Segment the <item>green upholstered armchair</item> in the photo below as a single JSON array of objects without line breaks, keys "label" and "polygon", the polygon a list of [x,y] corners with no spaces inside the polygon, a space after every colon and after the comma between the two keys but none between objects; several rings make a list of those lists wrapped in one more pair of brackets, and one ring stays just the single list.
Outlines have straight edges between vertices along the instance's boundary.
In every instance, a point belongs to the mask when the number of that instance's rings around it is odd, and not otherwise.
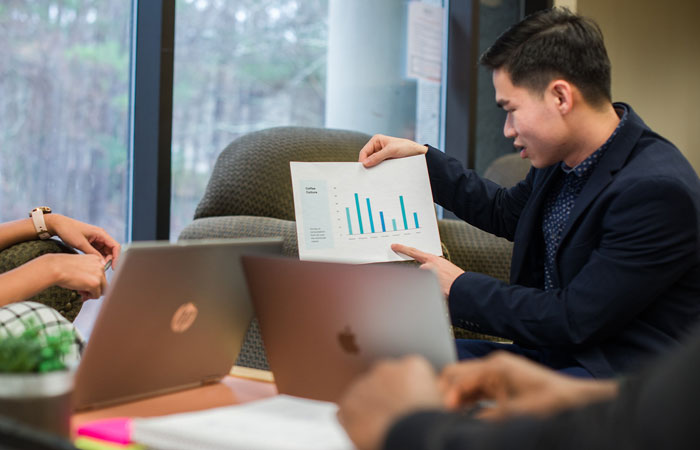
[{"label": "green upholstered armchair", "polygon": [[512,187],[525,178],[531,167],[530,161],[520,157],[519,153],[510,153],[500,156],[491,162],[484,173],[484,177],[504,187]]},{"label": "green upholstered armchair", "polygon": [[[299,127],[278,127],[250,133],[235,140],[222,151],[217,160],[204,195],[196,210],[194,221],[183,230],[178,239],[191,239],[280,236],[284,238],[283,253],[288,256],[298,256],[291,178],[289,161],[356,161],[361,148],[371,138],[367,134],[345,130]],[[439,220],[439,229],[442,241],[454,263],[466,270],[481,272],[508,281],[512,244],[458,220]],[[237,365],[268,369],[256,319],[249,328]]]}]

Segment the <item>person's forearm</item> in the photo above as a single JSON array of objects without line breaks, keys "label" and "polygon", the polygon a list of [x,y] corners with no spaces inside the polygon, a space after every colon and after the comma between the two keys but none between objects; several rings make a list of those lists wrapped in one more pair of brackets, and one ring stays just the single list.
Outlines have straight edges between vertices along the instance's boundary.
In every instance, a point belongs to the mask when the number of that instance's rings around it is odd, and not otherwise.
[{"label": "person's forearm", "polygon": [[572,380],[577,384],[565,392],[565,397],[562,398],[561,409],[580,407],[589,404],[612,399],[616,397],[619,391],[619,381],[614,379],[608,380]]},{"label": "person's forearm", "polygon": [[28,218],[0,224],[0,250],[4,249],[17,243],[34,239],[37,239],[37,234],[31,218]]},{"label": "person's forearm", "polygon": [[25,300],[53,285],[57,282],[57,276],[55,271],[49,263],[50,255],[44,255],[28,262],[10,271],[0,274],[0,306],[4,306],[10,303]]}]

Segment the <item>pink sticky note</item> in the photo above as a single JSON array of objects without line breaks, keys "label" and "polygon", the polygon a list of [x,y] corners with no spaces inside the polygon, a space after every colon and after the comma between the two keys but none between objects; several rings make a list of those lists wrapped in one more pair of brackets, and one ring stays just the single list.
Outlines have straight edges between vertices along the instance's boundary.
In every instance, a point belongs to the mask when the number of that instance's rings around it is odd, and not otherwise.
[{"label": "pink sticky note", "polygon": [[77,435],[90,437],[120,444],[129,444],[131,441],[131,419],[126,417],[121,417],[117,418],[113,418],[93,421],[82,425],[77,429]]}]

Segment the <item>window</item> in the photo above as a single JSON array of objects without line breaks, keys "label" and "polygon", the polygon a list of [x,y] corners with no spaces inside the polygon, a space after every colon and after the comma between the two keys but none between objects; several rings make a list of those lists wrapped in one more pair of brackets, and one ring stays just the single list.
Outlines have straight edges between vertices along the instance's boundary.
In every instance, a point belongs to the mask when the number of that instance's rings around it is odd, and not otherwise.
[{"label": "window", "polygon": [[0,3],[0,72],[0,210],[0,221],[6,221],[26,217],[32,206],[49,205],[57,212],[103,227],[118,240],[123,241],[126,235],[127,142],[129,87],[130,2],[49,0],[45,1],[18,0]]},{"label": "window", "polygon": [[[418,109],[424,114],[425,106],[420,96],[429,97],[435,128],[439,126],[440,83],[421,83],[405,76],[407,6],[405,0],[177,0],[176,7],[174,89],[172,145],[172,192],[170,237],[174,241],[185,226],[191,222],[196,207],[203,194],[217,155],[234,139],[246,133],[274,126],[301,126],[343,128],[372,134],[381,133],[416,139]],[[441,0],[424,1],[441,7]]]},{"label": "window", "polygon": [[178,0],[176,4],[175,63],[173,103],[171,236],[174,241],[184,226],[191,222],[197,204],[201,198],[217,155],[235,138],[248,132],[274,126],[324,126],[326,69],[328,0],[240,0],[236,1]]},{"label": "window", "polygon": [[[392,134],[438,145],[445,139],[445,150],[465,154],[469,139],[463,133],[470,78],[448,71],[447,85],[438,86],[405,76],[407,1],[397,0],[166,0],[169,12],[176,5],[176,31],[174,103],[172,134],[172,183],[171,238],[176,239],[181,229],[192,220],[193,212],[202,195],[217,154],[233,139],[248,132],[272,126],[295,125],[343,128],[367,132]],[[132,2],[100,0],[16,0],[0,3],[0,125],[0,221],[24,217],[30,207],[46,203],[57,211],[103,227],[120,241],[126,240],[129,178],[128,145],[129,88]],[[476,155],[471,157],[480,171],[497,155],[511,150],[500,134],[498,114],[483,106],[493,96],[481,88],[490,84],[480,72],[476,128]],[[521,7],[518,1],[451,2],[440,0],[422,0],[424,4],[446,7],[456,30],[471,30],[469,23],[456,23],[480,4],[481,30],[501,30],[504,25],[489,18],[497,8],[507,22],[517,20]],[[446,104],[454,126],[443,128],[447,118],[441,102]],[[436,130],[420,124],[421,117],[435,123]],[[158,15],[162,6],[156,6],[147,13]],[[450,108],[449,100],[458,98],[460,104]],[[484,120],[495,126],[487,131]],[[450,32],[451,40],[462,35]],[[481,36],[480,43],[492,41]]]}]

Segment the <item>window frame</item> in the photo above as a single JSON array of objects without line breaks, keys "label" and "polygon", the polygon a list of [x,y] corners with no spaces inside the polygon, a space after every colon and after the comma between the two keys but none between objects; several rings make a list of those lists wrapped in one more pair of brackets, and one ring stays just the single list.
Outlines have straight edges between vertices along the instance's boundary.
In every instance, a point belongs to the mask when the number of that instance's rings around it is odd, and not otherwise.
[{"label": "window frame", "polygon": [[129,148],[130,180],[127,198],[127,242],[147,240],[169,240],[170,235],[171,183],[171,153],[175,20],[175,0],[132,0],[132,30],[129,123]]},{"label": "window frame", "polygon": [[[173,107],[174,47],[175,25],[175,0],[132,0],[132,46],[130,82],[129,153],[131,179],[127,196],[127,241],[152,240],[170,240],[171,187],[172,177],[171,150]],[[475,134],[478,44],[479,28],[479,0],[445,1],[448,25],[444,96],[444,130],[441,144],[447,154],[457,159],[467,168],[475,168]],[[553,0],[521,0],[520,8],[524,15],[553,6]],[[445,217],[454,217],[450,212]]]}]

